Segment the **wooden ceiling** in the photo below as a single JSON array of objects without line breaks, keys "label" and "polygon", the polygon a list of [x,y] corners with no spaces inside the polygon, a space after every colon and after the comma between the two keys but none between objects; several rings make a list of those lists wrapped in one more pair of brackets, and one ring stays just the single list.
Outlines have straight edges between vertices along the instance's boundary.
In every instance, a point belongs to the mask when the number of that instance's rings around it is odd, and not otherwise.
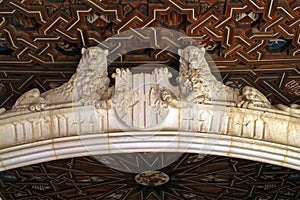
[{"label": "wooden ceiling", "polygon": [[[298,171],[277,166],[232,158],[212,156],[205,156],[193,154],[184,154],[176,161],[170,165],[160,170],[169,176],[169,181],[165,184],[158,186],[145,186],[138,183],[135,179],[136,173],[128,173],[110,168],[101,163],[96,159],[88,157],[74,158],[55,161],[20,168],[0,173],[0,197],[6,200],[55,200],[59,199],[64,200],[70,199],[75,200],[157,200],[202,200],[211,199],[234,200],[248,199],[263,200],[269,199],[288,200],[300,199],[300,172]],[[120,166],[126,165],[130,168],[135,168],[149,163],[151,157],[161,157],[156,153],[141,153],[131,157],[130,154],[114,156],[109,158],[119,162]],[[162,160],[156,159],[152,159],[151,164],[155,162],[159,162]],[[118,156],[122,158],[122,165]]]},{"label": "wooden ceiling", "polygon": [[[131,29],[147,27],[157,27],[171,29],[185,34],[200,44],[204,45],[217,66],[225,83],[238,87],[251,84],[265,94],[273,104],[281,103],[286,104],[299,103],[300,99],[300,25],[300,0],[246,0],[242,1],[236,0],[144,0],[101,0],[1,0],[0,8],[0,106],[9,109],[21,94],[33,88],[38,88],[42,91],[55,87],[67,81],[74,71],[79,60],[81,47],[97,45],[109,38],[106,48],[112,51],[119,45],[120,38],[114,38],[115,35]],[[178,57],[165,49],[137,49],[120,57],[108,67],[111,74],[117,66],[133,67],[138,63],[148,63],[152,61],[178,67]],[[146,46],[153,41],[134,33],[131,38],[122,40],[122,45],[129,48],[134,49],[135,41],[142,41]],[[169,34],[162,42],[176,43],[179,39]]]},{"label": "wooden ceiling", "polygon": [[[281,103],[285,104],[300,103],[300,1],[296,0],[142,0],[80,0],[1,0],[0,5],[0,107],[10,108],[21,94],[33,88],[37,88],[42,92],[55,87],[67,81],[74,72],[80,57],[81,47],[96,46],[110,37],[110,41],[106,47],[111,52],[119,45],[120,39],[113,36],[127,30],[146,27],[159,27],[178,31],[205,46],[220,73],[225,84],[235,87],[250,85],[260,90],[274,104]],[[300,199],[300,173],[293,170],[261,163],[237,159],[212,156],[201,157],[193,154],[185,154],[179,160],[162,170],[170,177],[169,183],[156,187],[143,186],[134,181],[135,174],[117,171],[102,164],[93,158],[87,157],[67,159],[25,167],[0,173],[0,197],[5,200],[16,199],[44,200],[53,199],[115,199],[145,199],[149,200],[174,199]],[[139,49],[122,55],[109,66],[110,74],[118,67],[133,67],[139,64],[155,62],[165,64],[178,69],[178,56],[165,49]],[[135,41],[140,41],[146,44],[153,42],[133,33],[131,39],[122,39],[122,45],[135,50]],[[179,39],[169,34],[165,39],[171,43],[177,43]]]}]

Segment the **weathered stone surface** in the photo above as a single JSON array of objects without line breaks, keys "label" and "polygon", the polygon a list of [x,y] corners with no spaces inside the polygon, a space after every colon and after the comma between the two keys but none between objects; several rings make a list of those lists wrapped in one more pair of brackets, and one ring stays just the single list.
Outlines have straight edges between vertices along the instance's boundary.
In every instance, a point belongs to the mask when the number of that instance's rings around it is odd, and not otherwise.
[{"label": "weathered stone surface", "polygon": [[[28,109],[42,96],[34,91],[28,97],[35,102],[21,104],[27,101],[25,94],[15,109],[4,113],[0,117],[0,171],[16,167],[55,159],[93,154],[94,155],[101,154],[149,151],[206,153],[251,159],[285,166],[300,169],[300,122],[300,117],[297,106],[288,107],[280,105],[281,110],[271,106],[265,97],[253,88],[249,87],[241,91],[235,90],[221,84],[211,75],[201,49],[191,47],[182,51],[189,53],[183,55],[193,55],[193,60],[186,56],[185,68],[204,70],[204,74],[197,72],[196,76],[179,77],[179,87],[170,85],[168,78],[171,76],[166,68],[157,69],[151,74],[133,74],[128,70],[118,69],[114,75],[115,81],[111,98],[100,96],[83,96],[84,103],[78,94],[74,101],[48,101],[46,96],[52,94],[50,90],[43,98],[46,102],[41,109]],[[216,95],[217,99],[210,98],[219,88],[225,95]],[[231,99],[220,98],[224,96],[230,96],[230,92],[235,92]],[[201,93],[203,87],[210,90],[206,93]],[[185,83],[180,84],[180,78],[186,78]],[[29,106],[26,110],[19,106]],[[213,90],[207,86],[214,85]],[[238,91],[240,96],[236,95]]]}]

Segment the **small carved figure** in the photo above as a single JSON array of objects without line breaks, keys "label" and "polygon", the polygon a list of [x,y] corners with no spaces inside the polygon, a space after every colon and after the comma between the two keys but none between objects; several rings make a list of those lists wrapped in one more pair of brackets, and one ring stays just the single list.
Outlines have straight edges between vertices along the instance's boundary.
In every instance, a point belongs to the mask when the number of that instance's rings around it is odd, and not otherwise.
[{"label": "small carved figure", "polygon": [[239,100],[237,104],[238,107],[248,108],[251,107],[257,107],[270,108],[271,106],[270,102],[267,99],[261,92],[254,88],[252,87],[246,86],[242,89],[242,93],[239,97]]},{"label": "small carved figure", "polygon": [[[127,82],[127,78],[132,76],[132,75],[129,69],[121,69],[117,68],[115,73],[112,74],[112,78],[116,78],[116,84],[108,90],[109,96],[111,98],[107,98],[102,100],[97,101],[95,105],[97,109],[104,108],[111,108],[113,104],[117,104],[119,105],[123,104],[125,106],[130,106],[132,99],[128,97],[132,97],[132,95],[130,92],[129,85],[128,85],[130,81],[128,80]],[[121,81],[121,83],[118,82]],[[114,95],[111,94],[114,93]]]},{"label": "small carved figure", "polygon": [[39,89],[34,89],[24,94],[19,98],[14,106],[14,110],[27,109],[40,110],[39,104],[42,110],[45,105],[51,105],[74,102],[80,102],[84,105],[94,104],[99,101],[106,100],[111,97],[111,89],[109,89],[109,85],[110,79],[108,78],[107,67],[107,60],[108,50],[103,50],[98,47],[91,47],[86,49],[82,47],[82,57],[79,63],[75,74],[71,78],[68,82],[57,88],[52,89],[44,93],[40,94]]},{"label": "small carved figure", "polygon": [[44,108],[46,102],[44,98],[40,96],[40,91],[36,88],[27,92],[22,95],[18,99],[14,105],[12,109],[14,111],[18,111],[25,110],[29,109],[33,111],[36,110],[38,111]]}]

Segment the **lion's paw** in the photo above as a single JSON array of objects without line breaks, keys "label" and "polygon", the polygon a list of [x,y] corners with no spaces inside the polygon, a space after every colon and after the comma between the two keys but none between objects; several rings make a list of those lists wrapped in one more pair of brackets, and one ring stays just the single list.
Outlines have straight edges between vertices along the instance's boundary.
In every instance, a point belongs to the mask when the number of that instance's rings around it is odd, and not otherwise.
[{"label": "lion's paw", "polygon": [[95,105],[96,109],[107,109],[111,108],[111,101],[109,100],[99,100],[97,101],[96,101],[94,105]]},{"label": "lion's paw", "polygon": [[172,75],[169,71],[168,68],[155,68],[153,72],[153,74],[157,76],[158,77],[164,77],[168,78],[168,79],[172,77]]},{"label": "lion's paw", "polygon": [[34,103],[36,104],[32,104],[29,106],[29,110],[34,111],[40,111],[45,110],[46,104],[44,103]]},{"label": "lion's paw", "polygon": [[126,69],[120,68],[122,69],[117,68],[115,73],[112,74],[112,78],[120,77],[129,76],[132,74],[130,70],[127,68]]}]

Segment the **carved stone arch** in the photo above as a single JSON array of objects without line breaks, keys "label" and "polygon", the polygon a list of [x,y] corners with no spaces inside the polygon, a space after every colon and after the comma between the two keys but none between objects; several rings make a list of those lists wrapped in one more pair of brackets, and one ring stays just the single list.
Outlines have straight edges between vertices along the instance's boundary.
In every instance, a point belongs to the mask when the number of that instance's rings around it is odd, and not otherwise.
[{"label": "carved stone arch", "polygon": [[[0,114],[0,170],[2,171],[31,164],[66,158],[90,155],[112,154],[136,152],[184,152],[228,156],[270,163],[300,170],[300,118],[298,106],[278,106],[280,110],[269,103],[264,96],[254,88],[246,87],[241,90],[235,90],[223,85],[215,79],[211,78],[207,79],[207,69],[204,77],[202,76],[199,65],[207,68],[202,54],[194,54],[199,56],[196,61],[187,64],[189,76],[193,74],[190,87],[195,94],[189,95],[190,100],[174,96],[170,91],[168,80],[168,71],[164,69],[157,69],[151,74],[133,74],[128,70],[118,69],[114,75],[116,80],[114,88],[101,87],[100,94],[113,90],[112,95],[107,97],[93,95],[85,97],[84,102],[78,97],[75,102],[68,99],[55,103],[47,101],[47,96],[41,97],[37,89],[24,94],[14,109]],[[208,96],[202,95],[201,91],[202,83],[215,85],[215,90],[223,89],[226,94],[235,93],[229,101],[222,99],[212,99]],[[136,124],[124,123],[122,109],[131,114],[131,120],[145,121],[147,125],[138,123]],[[161,117],[148,127],[145,113],[155,117]],[[72,90],[73,82],[69,81],[64,87],[68,87],[70,95],[77,90]],[[64,97],[60,90],[47,91],[47,95],[59,94]],[[135,86],[143,82],[138,95],[134,95]],[[138,105],[135,115],[131,111]],[[132,103],[127,102],[132,99],[137,100]],[[220,106],[225,109],[220,113]],[[149,84],[145,84],[145,80],[149,80]],[[102,74],[101,78],[105,78]]]},{"label": "carved stone arch", "polygon": [[[0,128],[1,136],[1,160],[0,167],[1,171],[36,163],[65,158],[91,155],[136,152],[150,152],[159,149],[165,152],[187,152],[237,157],[247,159],[274,164],[300,170],[300,139],[298,130],[300,130],[299,117],[288,116],[284,111],[267,111],[238,108],[227,108],[224,119],[219,123],[225,123],[225,128],[220,128],[218,132],[198,123],[190,129],[199,131],[178,131],[181,119],[177,108],[171,108],[167,119],[172,119],[150,131],[135,130],[124,132],[123,127],[118,124],[120,118],[111,110],[99,110],[96,114],[93,106],[84,106],[71,109],[63,107],[36,113],[27,112],[2,115]],[[201,110],[205,110],[210,106],[201,105]],[[38,116],[48,116],[40,118]],[[93,126],[93,122],[98,124]]]}]

